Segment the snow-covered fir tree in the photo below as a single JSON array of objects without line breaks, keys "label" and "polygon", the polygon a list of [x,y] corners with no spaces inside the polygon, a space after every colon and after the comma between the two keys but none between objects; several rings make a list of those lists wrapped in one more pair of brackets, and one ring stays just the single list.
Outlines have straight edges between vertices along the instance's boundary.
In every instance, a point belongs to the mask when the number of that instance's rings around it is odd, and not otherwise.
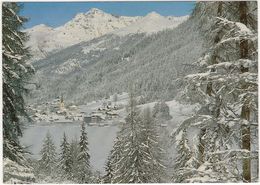
[{"label": "snow-covered fir tree", "polygon": [[162,120],[160,121],[165,120],[170,120],[172,118],[169,112],[169,110],[170,110],[168,105],[163,101],[156,103],[153,109],[153,116],[157,119]]},{"label": "snow-covered fir tree", "polygon": [[185,178],[185,173],[183,172],[186,166],[186,164],[192,156],[190,147],[188,143],[188,140],[186,135],[187,133],[185,129],[184,129],[180,131],[179,135],[180,136],[176,138],[176,145],[177,153],[178,155],[176,156],[174,168],[176,171],[176,173],[174,173],[173,178],[174,182],[182,182]]},{"label": "snow-covered fir tree", "polygon": [[[199,3],[198,6],[203,9],[201,12],[202,16],[208,16],[212,21],[211,29],[207,36],[212,40],[212,46],[209,50],[197,63],[200,68],[201,72],[196,74],[189,75],[186,77],[188,84],[186,94],[191,96],[196,93],[202,106],[201,110],[194,116],[183,122],[177,132],[193,130],[198,130],[198,142],[197,142],[199,153],[198,159],[199,165],[191,169],[191,175],[184,177],[186,182],[219,182],[240,181],[251,182],[250,160],[258,155],[256,151],[251,151],[251,142],[250,129],[256,128],[257,122],[257,91],[258,87],[257,82],[257,49],[256,51],[257,33],[255,23],[256,18],[254,13],[250,12],[250,7],[256,7],[256,3],[248,2],[216,2],[210,3]],[[214,15],[208,11],[213,9],[214,6],[217,11]],[[239,168],[242,160],[242,176]]]},{"label": "snow-covered fir tree", "polygon": [[119,168],[118,163],[117,163],[121,158],[123,150],[122,145],[123,138],[119,137],[122,133],[122,130],[117,133],[117,136],[112,149],[108,157],[106,165],[106,170],[105,168],[106,173],[102,180],[105,183],[112,183],[112,180],[115,173],[115,170]]},{"label": "snow-covered fir tree", "polygon": [[102,183],[111,183],[111,182],[113,175],[112,161],[111,157],[112,159],[112,155],[111,153],[113,152],[110,152],[110,153],[106,162],[105,170],[106,174],[102,177]]},{"label": "snow-covered fir tree", "polygon": [[[140,111],[136,106],[136,101],[132,93],[130,93],[130,97],[129,104],[127,108],[128,114],[125,120],[126,121],[119,135],[120,139],[115,143],[120,145],[115,147],[121,152],[115,151],[111,153],[113,161],[112,166],[112,183],[135,183],[162,182],[162,178],[164,173],[164,167],[161,160],[160,156],[162,149],[158,145],[158,136],[153,128],[153,124],[152,117],[148,110],[142,117]],[[117,155],[119,154],[119,158],[116,162],[113,157],[116,152],[118,152]]]},{"label": "snow-covered fir tree", "polygon": [[77,156],[78,162],[78,181],[81,183],[87,183],[90,179],[91,175],[90,162],[90,158],[88,145],[88,141],[87,134],[86,132],[84,123],[82,123],[81,128],[81,133],[79,145],[80,151],[78,157]]},{"label": "snow-covered fir tree", "polygon": [[79,163],[78,158],[80,151],[79,145],[77,139],[73,139],[70,143],[70,150],[69,148],[70,152],[70,159],[72,163],[71,164],[71,177],[70,175],[69,180],[73,181],[74,182],[78,182],[79,180],[79,175],[78,177],[79,171]]},{"label": "snow-covered fir tree", "polygon": [[151,111],[149,107],[148,107],[143,110],[142,119],[142,123],[141,127],[142,131],[141,130],[142,147],[144,147],[146,151],[145,152],[149,160],[147,162],[149,166],[147,170],[149,170],[149,172],[147,172],[150,176],[149,182],[159,183],[164,182],[164,180],[166,176],[165,170],[166,168],[164,164],[165,163],[164,159],[165,155],[165,152],[161,145],[155,120],[152,116]]},{"label": "snow-covered fir tree", "polygon": [[[24,104],[24,96],[28,91],[25,86],[31,76],[34,72],[33,68],[30,64],[26,63],[26,59],[28,59],[29,55],[28,49],[23,45],[27,39],[26,34],[21,31],[23,24],[28,20],[18,14],[20,13],[21,6],[13,2],[4,2],[2,5],[2,49],[3,87],[3,155],[5,163],[3,164],[11,164],[16,167],[20,166],[27,170],[26,174],[30,168],[24,156],[25,149],[19,143],[18,137],[22,135],[21,124],[21,117],[27,117],[27,115]],[[4,171],[4,180],[12,178],[14,182],[27,183],[26,178],[22,177],[22,173],[13,176],[6,174],[6,169]],[[5,175],[9,175],[7,179]],[[31,178],[27,180],[30,182]],[[19,171],[22,171],[21,167]]]},{"label": "snow-covered fir tree", "polygon": [[144,168],[143,170],[144,164],[143,155],[141,151],[140,145],[141,143],[140,138],[141,128],[140,130],[141,119],[139,111],[136,106],[136,101],[132,92],[128,95],[130,96],[129,104],[127,107],[128,114],[125,120],[126,121],[123,127],[123,131],[120,137],[124,137],[123,141],[120,148],[122,152],[121,158],[116,163],[117,169],[114,169],[114,175],[112,179],[112,183],[141,183],[148,182],[148,180],[144,173]]},{"label": "snow-covered fir tree", "polygon": [[178,131],[178,134],[175,139],[176,146],[177,152],[177,156],[175,157],[174,170],[175,170],[173,174],[172,180],[177,183],[180,183],[185,181],[188,176],[192,174],[192,170],[190,169],[197,169],[198,165],[199,165],[198,156],[198,150],[194,149],[191,148],[189,141],[187,137],[187,132],[185,129]]},{"label": "snow-covered fir tree", "polygon": [[39,161],[39,165],[40,173],[44,176],[50,176],[54,177],[56,175],[57,171],[57,157],[56,148],[51,137],[50,133],[48,132],[47,131],[46,137],[43,143],[42,148],[40,152],[41,156],[41,158]]},{"label": "snow-covered fir tree", "polygon": [[61,175],[63,178],[67,178],[71,175],[71,171],[72,161],[70,154],[71,154],[70,151],[70,145],[67,140],[66,134],[64,132],[64,134],[61,145],[60,144],[61,151],[59,159],[59,168],[61,171]]},{"label": "snow-covered fir tree", "polygon": [[102,178],[100,171],[93,171],[90,177],[89,185],[90,184],[102,184],[103,183]]}]

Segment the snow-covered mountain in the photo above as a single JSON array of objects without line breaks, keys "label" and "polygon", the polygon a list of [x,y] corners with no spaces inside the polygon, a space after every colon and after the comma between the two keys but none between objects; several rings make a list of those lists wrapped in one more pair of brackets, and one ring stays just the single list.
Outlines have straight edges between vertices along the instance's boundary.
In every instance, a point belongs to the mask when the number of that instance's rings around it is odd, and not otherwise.
[{"label": "snow-covered mountain", "polygon": [[164,30],[165,29],[171,29],[177,27],[179,24],[188,19],[189,16],[175,17],[170,16],[166,17],[162,16],[159,14],[155,12],[152,12],[143,17],[138,19],[137,21],[132,24],[128,26],[115,31],[112,33],[119,35],[126,35],[134,33],[149,33],[147,34],[153,33]]},{"label": "snow-covered mountain", "polygon": [[37,72],[34,78],[35,82],[42,85],[39,88],[32,92],[31,101],[46,102],[62,94],[67,101],[78,104],[97,99],[113,94],[116,92],[128,91],[129,85],[134,82],[138,87],[137,93],[142,95],[149,100],[155,100],[159,98],[170,100],[175,96],[180,88],[181,80],[177,79],[189,73],[194,69],[189,64],[197,60],[204,50],[203,41],[196,24],[193,20],[189,19],[174,29],[166,30],[152,34],[132,34],[124,36],[113,34],[106,34],[100,37],[68,47],[50,55],[44,59],[37,61],[33,64]]},{"label": "snow-covered mountain", "polygon": [[120,35],[128,35],[126,34],[145,32],[150,33],[159,31],[168,28],[174,28],[182,22],[187,19],[187,16],[181,17],[170,17],[172,16],[164,17],[154,12],[153,12],[143,17],[137,17],[117,16],[106,13],[96,8],[92,8],[86,13],[80,13],[75,16],[72,20],[68,22],[64,25],[56,28],[49,27],[43,24],[35,26],[29,29],[25,30],[28,34],[30,38],[27,44],[31,49],[34,61],[38,59],[44,58],[51,53],[55,52],[72,45],[79,43],[83,41],[87,41],[101,36],[108,33],[112,33]]},{"label": "snow-covered mountain", "polygon": [[50,52],[54,52],[67,47],[78,43],[82,41],[86,41],[103,35],[107,33],[127,26],[139,19],[139,17],[135,17],[115,16],[104,12],[96,8],[92,8],[86,13],[79,13],[71,20],[64,25],[56,28],[52,28],[42,24],[26,30],[25,31],[29,34],[30,38],[27,44],[31,49],[34,57],[34,59],[38,59],[43,58],[49,54]]}]

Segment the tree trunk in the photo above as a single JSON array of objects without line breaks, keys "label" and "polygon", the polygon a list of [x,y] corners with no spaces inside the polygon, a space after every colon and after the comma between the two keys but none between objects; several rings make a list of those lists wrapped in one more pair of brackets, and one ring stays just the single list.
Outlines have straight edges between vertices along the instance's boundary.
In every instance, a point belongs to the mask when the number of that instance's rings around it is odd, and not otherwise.
[{"label": "tree trunk", "polygon": [[[251,151],[251,140],[250,135],[251,137],[250,128],[249,124],[245,124],[247,125],[241,125],[242,135],[242,149],[244,149],[250,151]],[[243,178],[244,182],[251,182],[251,160],[249,157],[251,156],[248,156],[248,158],[243,159]],[[249,121],[250,117],[250,110],[248,106],[249,105],[245,103],[242,108],[241,113],[241,118],[246,120]]]},{"label": "tree trunk", "polygon": [[[251,125],[247,124],[245,125],[241,125],[242,135],[242,149],[246,150],[251,151],[251,139],[250,126]],[[249,155],[248,158],[243,159],[242,165],[243,169],[243,181],[246,182],[251,182],[251,160]],[[239,2],[239,8],[240,22],[246,25],[247,25],[247,3],[246,1],[243,1]],[[240,43],[240,58],[243,59],[247,59],[248,57],[248,41],[246,40],[241,40]],[[244,120],[250,121],[250,112],[249,103],[246,101],[242,107],[241,114],[241,119]],[[244,73],[249,71],[248,67],[243,67],[245,66],[241,65],[241,72]],[[247,87],[242,87],[245,88]]]},{"label": "tree trunk", "polygon": [[199,141],[198,148],[199,154],[198,159],[200,164],[199,165],[203,164],[205,160],[205,155],[204,157],[205,153],[205,143],[203,139],[202,139],[203,137],[206,133],[206,128],[202,128],[204,129],[201,129],[199,137]]}]

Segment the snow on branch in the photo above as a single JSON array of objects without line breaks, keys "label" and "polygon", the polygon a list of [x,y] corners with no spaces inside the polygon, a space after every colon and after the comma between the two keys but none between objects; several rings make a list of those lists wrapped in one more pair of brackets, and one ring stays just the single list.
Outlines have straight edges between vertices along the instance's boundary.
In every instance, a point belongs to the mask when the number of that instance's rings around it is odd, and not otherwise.
[{"label": "snow on branch", "polygon": [[182,134],[184,128],[185,129],[191,127],[193,127],[202,128],[209,124],[213,123],[213,119],[212,116],[208,115],[195,115],[187,119],[183,122],[181,124],[171,135],[173,137],[177,139],[175,140],[179,139],[181,134]]},{"label": "snow on branch", "polygon": [[236,61],[224,62],[223,62],[217,64],[213,64],[206,67],[209,69],[220,69],[220,68],[228,70],[233,69],[235,68],[240,69],[241,67],[242,66],[246,68],[252,67],[256,67],[258,62],[254,60],[246,59],[240,59]]},{"label": "snow on branch", "polygon": [[186,76],[185,78],[190,79],[204,79],[210,76],[211,75],[210,71],[203,73],[191,74]]},{"label": "snow on branch", "polygon": [[251,151],[244,149],[231,149],[229,150],[224,150],[211,152],[207,152],[207,155],[212,156],[219,156],[225,159],[235,157],[242,159],[242,158],[246,158],[257,159],[258,157],[258,151]]},{"label": "snow on branch", "polygon": [[3,55],[7,57],[8,58],[13,60],[13,59],[17,60],[21,60],[23,56],[21,55],[17,55],[19,54],[14,55],[10,52],[4,50],[3,53]]},{"label": "snow on branch", "polygon": [[224,27],[228,26],[228,27],[232,28],[236,28],[237,33],[243,34],[247,34],[249,35],[253,34],[252,32],[247,26],[240,22],[229,21],[228,19],[220,17],[216,17],[217,21],[219,22],[218,24],[222,25]]},{"label": "snow on branch", "polygon": [[3,3],[3,6],[6,6],[7,11],[9,11],[16,19],[19,23],[23,23],[23,22],[20,18],[12,9],[7,7],[6,3]]}]

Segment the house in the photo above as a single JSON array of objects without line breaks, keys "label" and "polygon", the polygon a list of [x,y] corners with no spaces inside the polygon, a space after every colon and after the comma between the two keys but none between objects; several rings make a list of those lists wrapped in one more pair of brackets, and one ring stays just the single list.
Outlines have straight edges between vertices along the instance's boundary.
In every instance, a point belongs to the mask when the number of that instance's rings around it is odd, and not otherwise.
[{"label": "house", "polygon": [[105,120],[104,116],[100,114],[95,113],[95,114],[90,115],[92,116],[85,116],[83,120],[84,120],[85,123],[99,123],[104,120]]},{"label": "house", "polygon": [[91,118],[92,122],[98,123],[102,121],[103,120],[104,120],[101,116],[97,115],[92,115]]},{"label": "house", "polygon": [[106,117],[109,119],[111,119],[119,116],[118,115],[118,114],[114,112],[110,111],[106,111],[105,114],[106,112]]},{"label": "house", "polygon": [[69,110],[72,111],[73,111],[77,110],[77,106],[75,105],[71,105],[70,107],[69,105]]},{"label": "house", "polygon": [[92,120],[91,116],[88,116],[84,117],[84,122],[87,123],[91,123],[92,121]]}]

